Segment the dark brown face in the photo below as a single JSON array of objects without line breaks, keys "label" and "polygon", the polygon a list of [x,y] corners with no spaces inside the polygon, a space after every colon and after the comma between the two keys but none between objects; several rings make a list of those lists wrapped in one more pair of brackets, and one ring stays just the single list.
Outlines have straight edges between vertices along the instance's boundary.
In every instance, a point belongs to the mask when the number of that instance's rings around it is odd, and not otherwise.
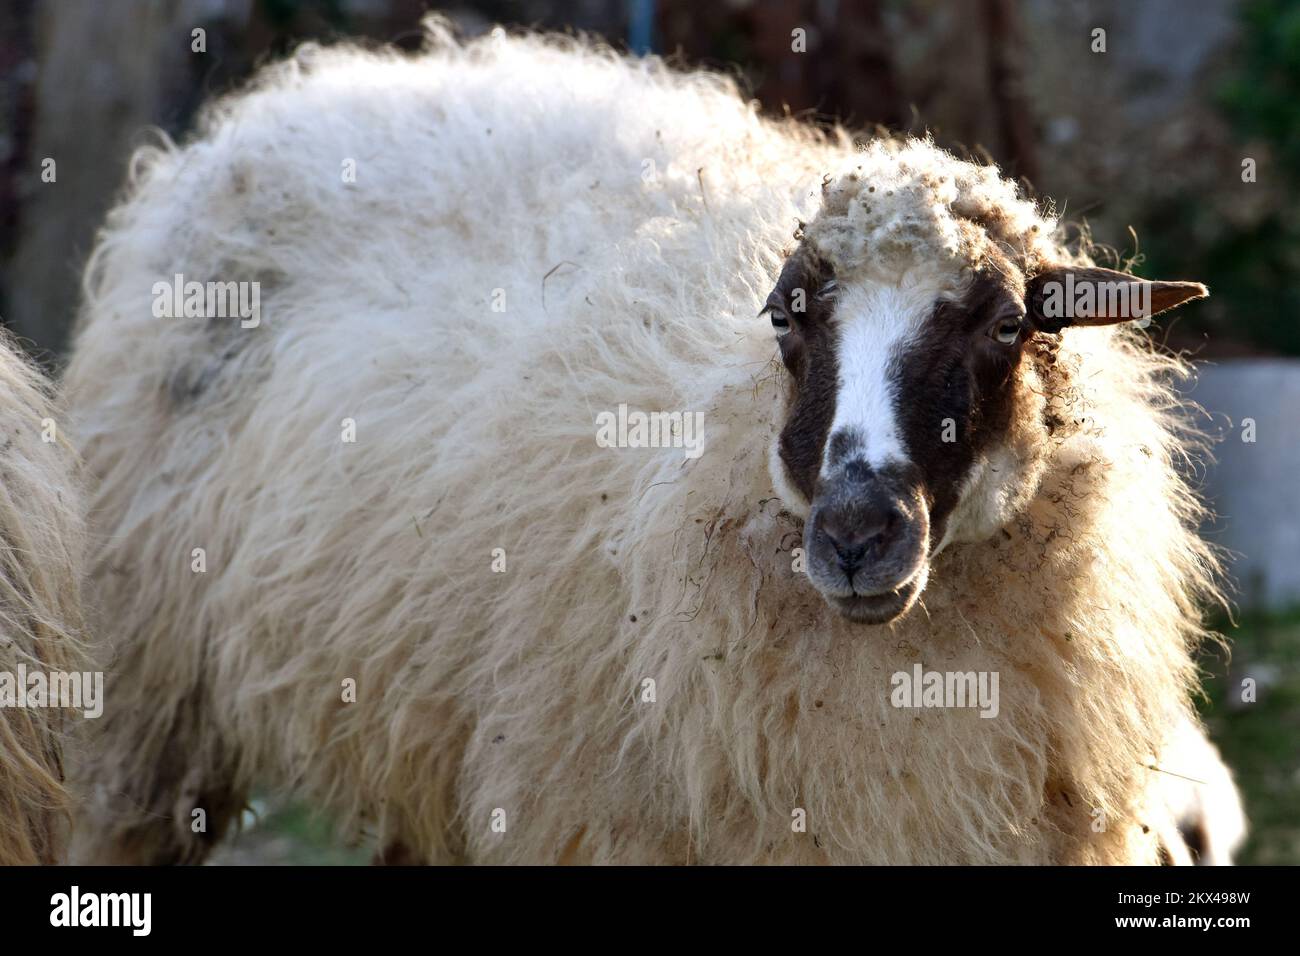
[{"label": "dark brown face", "polygon": [[1016,265],[998,254],[973,275],[959,267],[917,266],[887,281],[838,276],[804,245],[787,262],[763,312],[770,316],[790,378],[789,405],[774,459],[773,479],[789,504],[807,509],[803,542],[810,581],[832,605],[849,618],[874,624],[893,620],[907,611],[925,587],[931,558],[950,542],[984,540],[999,529],[1035,494],[1041,451],[1048,444],[1046,423],[1020,406],[1046,389],[1040,377],[1028,378],[1027,344],[1046,354],[1058,344],[1057,333],[1069,326],[1098,326],[1147,317],[1208,294],[1199,282],[1142,280],[1103,268],[1066,266],[1039,269],[1027,282]]},{"label": "dark brown face", "polygon": [[[960,523],[984,524],[984,512],[996,508],[1002,483],[1020,476],[1000,449],[1013,419],[1017,374],[1029,328],[1015,270],[978,274],[973,281],[954,275],[911,275],[898,285],[835,279],[827,265],[801,249],[787,263],[765,309],[777,332],[782,358],[791,378],[791,399],[778,448],[783,480],[808,503],[804,542],[809,579],[833,606],[852,619],[881,624],[906,612],[925,585],[930,557]],[[1000,465],[1004,471],[989,488],[989,470]]]}]

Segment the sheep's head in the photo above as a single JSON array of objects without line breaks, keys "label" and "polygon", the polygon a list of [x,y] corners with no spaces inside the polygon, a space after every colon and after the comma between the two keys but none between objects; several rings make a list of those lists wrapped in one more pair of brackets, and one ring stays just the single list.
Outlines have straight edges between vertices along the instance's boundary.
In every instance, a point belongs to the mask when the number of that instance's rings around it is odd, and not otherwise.
[{"label": "sheep's head", "polygon": [[1051,236],[1056,228],[992,169],[961,162],[924,142],[871,148],[846,174],[826,180],[823,207],[787,261],[763,311],[774,327],[790,382],[784,420],[772,457],[773,478],[786,501],[805,514],[804,544],[809,578],[830,604],[850,619],[885,623],[907,612],[925,587],[932,558],[949,543],[982,540],[998,532],[1035,495],[1049,441],[1045,398],[1058,333],[1069,325],[1105,325],[1152,315],[1207,293],[1198,283],[1145,282],[1118,272],[1067,263]]}]

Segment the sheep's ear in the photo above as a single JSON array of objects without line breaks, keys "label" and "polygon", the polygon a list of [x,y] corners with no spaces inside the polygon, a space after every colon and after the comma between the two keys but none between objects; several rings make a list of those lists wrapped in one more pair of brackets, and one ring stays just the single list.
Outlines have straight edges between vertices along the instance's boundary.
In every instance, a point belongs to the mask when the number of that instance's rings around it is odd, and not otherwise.
[{"label": "sheep's ear", "polygon": [[1033,277],[1027,284],[1025,300],[1028,316],[1038,330],[1055,333],[1065,327],[1107,325],[1150,317],[1192,300],[1208,296],[1207,288],[1198,282],[1146,280],[1106,268],[1065,266],[1051,268]]}]

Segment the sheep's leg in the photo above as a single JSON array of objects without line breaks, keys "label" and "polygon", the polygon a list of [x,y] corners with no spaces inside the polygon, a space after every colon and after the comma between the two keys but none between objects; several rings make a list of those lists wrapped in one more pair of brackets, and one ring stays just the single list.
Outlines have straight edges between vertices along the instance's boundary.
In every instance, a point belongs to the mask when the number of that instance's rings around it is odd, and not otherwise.
[{"label": "sheep's leg", "polygon": [[167,715],[149,714],[146,707],[106,712],[96,740],[87,748],[92,755],[77,775],[86,800],[73,840],[72,859],[75,863],[112,864],[200,864],[237,820],[247,801],[245,789],[235,784],[234,754],[218,735],[196,688]]},{"label": "sheep's leg", "polygon": [[377,850],[371,862],[374,866],[417,866],[424,865],[426,861],[407,845],[400,841],[392,841],[386,843]]}]

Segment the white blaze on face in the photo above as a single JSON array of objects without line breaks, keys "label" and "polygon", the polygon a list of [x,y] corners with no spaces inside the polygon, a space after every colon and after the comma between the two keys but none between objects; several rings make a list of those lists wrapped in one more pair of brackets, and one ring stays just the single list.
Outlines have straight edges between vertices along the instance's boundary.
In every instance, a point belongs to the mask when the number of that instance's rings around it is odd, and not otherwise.
[{"label": "white blaze on face", "polygon": [[932,315],[940,290],[938,282],[930,281],[896,285],[873,283],[846,283],[841,289],[835,308],[838,375],[835,412],[823,457],[822,476],[828,474],[830,439],[847,430],[854,430],[864,442],[856,456],[875,468],[890,462],[906,462],[908,457],[896,410],[899,363],[906,360],[906,350]]}]

